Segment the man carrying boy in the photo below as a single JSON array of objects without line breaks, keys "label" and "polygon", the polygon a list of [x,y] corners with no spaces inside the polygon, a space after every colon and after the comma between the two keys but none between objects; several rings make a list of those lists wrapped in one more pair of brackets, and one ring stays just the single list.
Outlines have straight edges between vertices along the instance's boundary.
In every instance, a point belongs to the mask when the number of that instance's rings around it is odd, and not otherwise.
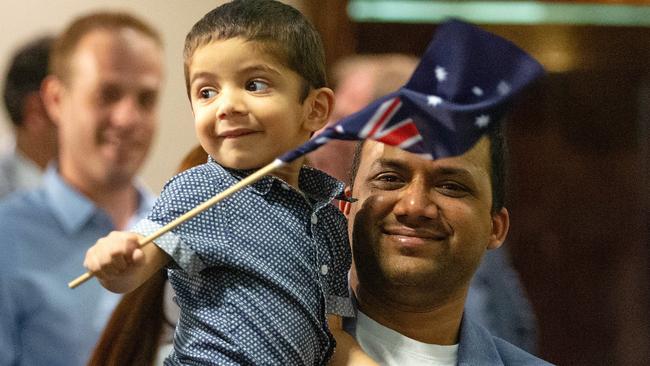
[{"label": "man carrying boy", "polygon": [[[500,123],[512,99],[526,86],[543,74],[542,66],[509,42],[466,23],[451,21],[439,27],[435,38],[405,89],[399,92],[404,105],[415,100],[425,100],[424,107],[408,115],[417,125],[425,115],[425,123],[418,124],[420,146],[407,150],[368,140],[358,145],[353,162],[351,185],[345,192],[359,201],[344,204],[354,257],[350,280],[357,304],[357,317],[346,319],[345,326],[368,354],[382,365],[549,365],[543,361],[497,337],[475,322],[465,308],[470,282],[485,252],[502,246],[509,228],[509,212],[504,206],[504,144]],[[467,150],[456,155],[445,152],[463,145],[469,146]],[[373,104],[365,109],[372,112]]]},{"label": "man carrying boy", "polygon": [[46,171],[43,184],[35,190],[14,194],[0,205],[0,302],[0,362],[4,365],[84,365],[119,297],[109,294],[96,284],[91,284],[73,295],[65,285],[66,281],[77,272],[76,268],[89,244],[113,230],[125,230],[150,210],[153,199],[150,194],[136,183],[136,175],[148,152],[157,125],[158,97],[163,82],[162,43],[160,37],[149,25],[127,14],[99,12],[78,18],[56,39],[50,59],[52,74],[46,78],[43,91],[45,106],[57,126],[59,147],[58,158]]},{"label": "man carrying boy", "polygon": [[343,185],[324,173],[302,166],[302,159],[265,178],[208,210],[149,245],[137,249],[138,237],[148,235],[195,206],[236,183],[255,169],[266,165],[283,153],[300,145],[327,122],[333,103],[333,92],[326,87],[323,48],[317,32],[298,11],[279,2],[266,0],[250,0],[227,3],[206,14],[192,29],[186,39],[184,58],[186,83],[200,143],[210,156],[208,163],[176,176],[165,187],[151,214],[136,227],[135,234],[116,232],[101,240],[88,251],[84,265],[111,291],[127,292],[137,287],[158,269],[168,264],[170,281],[175,290],[181,313],[175,336],[175,347],[165,364],[323,365],[329,360],[335,344],[324,314],[351,315],[352,309],[348,293],[347,274],[351,259],[344,216],[329,202],[343,192]]},{"label": "man carrying boy", "polygon": [[358,201],[348,206],[349,231],[354,254],[354,263],[350,280],[357,303],[357,318],[346,319],[345,328],[353,334],[363,349],[376,361],[388,365],[549,365],[509,343],[493,336],[463,312],[470,281],[485,251],[498,248],[506,237],[509,224],[508,211],[503,206],[503,193],[500,167],[503,158],[502,138],[496,131],[462,156],[429,161],[394,147],[367,140],[355,157],[354,180],[350,192]]}]

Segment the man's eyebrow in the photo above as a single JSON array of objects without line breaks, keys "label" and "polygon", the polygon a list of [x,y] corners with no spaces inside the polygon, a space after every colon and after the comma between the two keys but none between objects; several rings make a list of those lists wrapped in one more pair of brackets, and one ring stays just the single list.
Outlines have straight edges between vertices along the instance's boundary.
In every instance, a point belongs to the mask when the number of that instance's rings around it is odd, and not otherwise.
[{"label": "man's eyebrow", "polygon": [[452,167],[442,166],[444,167],[439,167],[435,169],[435,172],[440,175],[445,176],[464,176],[471,177],[471,174],[469,170],[464,168],[456,167]]},{"label": "man's eyebrow", "polygon": [[401,161],[396,159],[382,158],[378,158],[373,162],[372,166],[384,168],[389,168],[397,170],[403,170],[407,168],[407,164]]},{"label": "man's eyebrow", "polygon": [[[472,177],[470,170],[462,167],[448,166],[434,166],[431,171],[434,174],[440,176],[447,176]],[[409,169],[408,163],[402,160],[398,159],[382,158],[377,158],[373,164],[374,167],[388,168],[400,171]]]}]

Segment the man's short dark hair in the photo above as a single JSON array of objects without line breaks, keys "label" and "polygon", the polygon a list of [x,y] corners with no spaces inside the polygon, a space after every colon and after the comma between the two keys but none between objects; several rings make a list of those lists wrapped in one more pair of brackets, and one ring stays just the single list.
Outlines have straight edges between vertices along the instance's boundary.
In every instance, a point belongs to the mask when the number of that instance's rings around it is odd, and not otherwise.
[{"label": "man's short dark hair", "polygon": [[26,97],[31,94],[39,91],[41,83],[48,73],[48,61],[54,38],[50,36],[43,36],[32,41],[18,49],[12,58],[6,76],[3,93],[4,101],[7,111],[11,120],[15,126],[21,126],[24,117],[23,113]]},{"label": "man's short dark hair", "polygon": [[[495,213],[500,211],[504,207],[505,201],[506,176],[507,162],[507,145],[500,125],[494,125],[488,132],[488,136],[490,143],[490,172],[492,195],[492,212]],[[350,187],[353,187],[354,181],[358,172],[364,140],[362,140],[356,145],[349,177]]]},{"label": "man's short dark hair", "polygon": [[307,96],[310,88],[318,88],[327,86],[326,77],[324,48],[320,36],[313,26],[297,9],[277,1],[269,0],[236,0],[220,6],[209,12],[194,25],[186,37],[184,52],[184,68],[187,90],[189,96],[189,68],[194,52],[200,47],[205,45],[214,40],[224,40],[237,37],[241,37],[247,40],[260,42],[265,51],[278,58],[279,62],[300,75],[305,81],[301,97],[301,103]]}]

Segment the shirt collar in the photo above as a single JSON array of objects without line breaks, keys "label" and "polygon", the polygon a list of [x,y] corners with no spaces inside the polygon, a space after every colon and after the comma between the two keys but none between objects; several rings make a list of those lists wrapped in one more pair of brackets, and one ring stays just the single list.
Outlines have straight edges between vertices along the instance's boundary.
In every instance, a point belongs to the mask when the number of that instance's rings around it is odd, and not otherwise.
[{"label": "shirt collar", "polygon": [[[77,232],[96,214],[104,215],[109,222],[108,216],[102,209],[97,206],[83,194],[68,184],[58,172],[58,164],[52,162],[48,167],[43,177],[43,184],[48,203],[51,210],[66,232],[71,233]],[[155,197],[138,182],[136,188],[138,195],[138,206],[134,217],[144,217],[153,205]]]},{"label": "shirt collar", "polygon": [[345,185],[341,182],[324,172],[309,166],[303,166],[300,171],[299,182],[300,189],[307,195],[316,200],[329,203],[333,199],[344,199],[345,197],[343,193]]},{"label": "shirt collar", "polygon": [[458,366],[475,365],[504,365],[492,337],[491,333],[485,328],[469,319],[465,313],[461,321],[458,354]]},{"label": "shirt collar", "polygon": [[[349,200],[343,193],[344,189],[344,184],[336,179],[321,171],[308,166],[303,166],[300,171],[299,176],[299,187],[304,194],[319,202],[325,202],[329,203],[332,199]],[[266,176],[250,185],[253,191],[261,195],[266,195],[274,184],[287,184],[277,177],[271,176]],[[224,167],[217,162],[209,155],[208,161],[216,164],[239,180],[255,172],[257,169],[241,170],[232,169]]]}]

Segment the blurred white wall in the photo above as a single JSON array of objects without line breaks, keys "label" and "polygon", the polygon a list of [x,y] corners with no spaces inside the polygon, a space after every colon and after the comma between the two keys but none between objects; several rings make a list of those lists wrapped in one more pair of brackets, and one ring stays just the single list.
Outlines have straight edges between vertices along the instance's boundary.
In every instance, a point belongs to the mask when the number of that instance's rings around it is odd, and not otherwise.
[{"label": "blurred white wall", "polygon": [[[193,121],[185,90],[182,62],[182,50],[185,36],[195,22],[207,12],[225,1],[221,0],[51,0],[21,0],[19,1],[1,1],[0,6],[0,85],[4,85],[4,77],[8,61],[16,47],[39,35],[60,31],[73,19],[79,15],[98,9],[109,9],[126,10],[139,16],[157,28],[161,34],[165,43],[165,62],[167,74],[165,88],[161,98],[160,121],[159,131],[149,158],[143,169],[142,176],[146,184],[157,193],[167,179],[171,177],[182,158],[197,142],[193,127]],[[12,140],[10,123],[3,104],[0,104],[3,111],[0,115],[0,151],[10,145]],[[285,1],[301,10],[302,0]]]}]

